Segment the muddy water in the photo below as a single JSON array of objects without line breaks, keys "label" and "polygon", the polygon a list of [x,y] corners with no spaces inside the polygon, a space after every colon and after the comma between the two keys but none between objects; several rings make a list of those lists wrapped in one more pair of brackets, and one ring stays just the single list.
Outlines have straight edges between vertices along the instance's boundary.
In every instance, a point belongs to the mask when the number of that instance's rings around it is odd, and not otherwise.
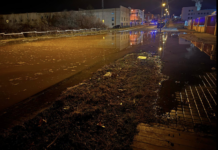
[{"label": "muddy water", "polygon": [[[1,101],[0,110],[1,110],[23,100],[65,79],[74,75],[78,74],[78,76],[74,76],[74,80],[69,86],[77,83],[90,76],[92,72],[103,66],[103,65],[121,57],[133,50],[133,46],[143,42],[143,32],[136,31],[138,32],[134,32],[134,41],[130,43],[131,36],[129,32],[117,33],[111,33],[106,35],[102,35],[79,37],[62,38],[43,41],[27,42],[18,44],[6,45],[0,47],[0,103]],[[133,43],[137,40],[137,44]],[[85,72],[89,69],[89,73]]]},{"label": "muddy water", "polygon": [[[164,64],[163,71],[162,69],[163,74],[168,75],[170,79],[162,83],[162,87],[160,93],[160,97],[157,103],[163,108],[165,112],[169,112],[173,109],[177,109],[177,102],[175,99],[175,92],[179,92],[186,85],[199,85],[201,82],[198,76],[203,74],[207,72],[213,72],[212,67],[216,67],[216,44],[211,44],[203,43],[192,41],[188,41],[184,39],[178,37],[178,33],[164,33],[159,39],[159,46],[163,48],[160,56]],[[179,33],[182,34],[184,33]]]},{"label": "muddy water", "polygon": [[[157,34],[156,32],[150,31],[137,30],[135,31],[116,33],[112,33],[105,35],[100,35],[80,37],[72,37],[56,39],[52,39],[44,41],[27,42],[23,43],[0,46],[0,111],[27,98],[67,78],[72,77],[60,88],[56,87],[55,90],[50,90],[50,95],[43,99],[52,99],[53,100],[65,89],[70,86],[77,84],[83,80],[91,77],[92,73],[103,66],[120,58],[129,53],[145,51],[155,53],[165,62],[163,73],[171,77],[169,80],[163,83],[163,87],[160,92],[160,98],[158,101],[159,105],[167,111],[175,107],[175,103],[172,94],[173,93],[181,88],[185,82],[194,83],[195,79],[192,74],[194,74],[210,70],[212,66],[215,67],[215,50],[213,45],[208,45],[203,43],[199,43],[187,41],[178,37],[178,33],[171,33]],[[175,84],[175,81],[181,81],[181,84]]]}]

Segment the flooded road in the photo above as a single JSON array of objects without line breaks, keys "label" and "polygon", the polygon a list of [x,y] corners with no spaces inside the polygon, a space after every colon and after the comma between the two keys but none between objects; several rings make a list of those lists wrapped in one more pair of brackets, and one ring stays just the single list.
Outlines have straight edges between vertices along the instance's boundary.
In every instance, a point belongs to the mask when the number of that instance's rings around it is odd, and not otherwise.
[{"label": "flooded road", "polygon": [[110,33],[106,35],[99,35],[63,38],[57,39],[52,39],[43,41],[27,42],[18,44],[4,45],[0,46],[0,111],[27,98],[65,79],[74,76],[69,83],[55,92],[54,95],[58,96],[64,88],[77,84],[83,80],[91,77],[92,73],[103,66],[120,58],[129,53],[136,52],[150,52],[155,53],[160,56],[165,63],[163,70],[163,73],[170,76],[170,80],[163,83],[163,87],[160,93],[160,97],[159,104],[167,111],[175,107],[172,95],[175,91],[180,89],[183,84],[175,84],[175,81],[194,83],[193,74],[199,73],[207,71],[211,71],[211,67],[215,67],[215,46],[187,41],[178,37],[178,33],[173,33],[167,32],[163,34],[158,34],[154,31],[146,31],[142,29],[139,29],[135,31],[115,33]]},{"label": "flooded road", "polygon": [[[67,78],[93,66],[94,64],[101,63],[100,67],[106,63],[110,62],[121,57],[130,52],[128,49],[130,48],[130,36],[129,32],[113,34],[113,33],[106,35],[87,36],[55,39],[43,41],[27,42],[18,44],[6,45],[0,47],[0,102],[1,100],[0,110],[6,108],[55,84]],[[143,33],[138,31],[134,33],[137,41],[143,42]],[[110,55],[116,53],[116,56],[111,57]],[[100,66],[97,65],[93,71],[97,69]],[[78,84],[76,80],[74,84]],[[126,51],[123,54],[122,51]],[[80,74],[79,76],[84,76]]]}]

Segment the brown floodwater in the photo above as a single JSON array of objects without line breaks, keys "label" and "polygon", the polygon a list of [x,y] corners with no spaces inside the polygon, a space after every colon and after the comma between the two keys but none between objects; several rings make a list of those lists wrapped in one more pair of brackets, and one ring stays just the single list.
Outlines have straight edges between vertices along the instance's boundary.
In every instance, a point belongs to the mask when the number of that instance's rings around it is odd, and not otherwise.
[{"label": "brown floodwater", "polygon": [[[144,29],[137,29],[139,30],[115,33],[110,33],[103,35],[82,36],[74,37],[65,37],[53,39],[49,39],[42,41],[28,41],[28,39],[23,42],[19,43],[0,45],[0,111],[5,109],[13,105],[38,93],[44,93],[44,90],[57,84],[66,79],[70,79],[50,90],[44,98],[41,97],[37,98],[42,100],[37,103],[42,103],[45,101],[53,101],[68,87],[72,86],[81,82],[85,79],[89,79],[96,70],[124,56],[129,53],[138,52],[150,52],[158,54],[164,63],[163,73],[171,77],[169,80],[163,83],[163,87],[160,92],[160,97],[159,104],[163,107],[170,109],[175,106],[170,107],[172,99],[170,95],[180,88],[182,88],[175,85],[175,81],[192,81],[192,75],[196,73],[195,69],[200,67],[200,72],[216,67],[214,60],[216,60],[215,49],[214,45],[189,41],[178,37],[179,32],[158,34],[152,31],[147,31]],[[206,64],[204,66],[200,65],[202,63]]]},{"label": "brown floodwater", "polygon": [[[28,42],[28,40],[25,42],[17,44],[9,44],[0,46],[0,111],[31,96],[65,79],[77,74],[81,76],[80,72],[90,68],[94,65],[98,64],[93,71],[97,70],[98,68],[123,56],[131,51],[132,46],[143,43],[143,33],[138,31],[133,33],[134,37],[129,34],[129,32],[115,33],[111,33],[104,35],[83,36],[52,39],[41,41]],[[130,43],[130,37],[132,41]]]}]

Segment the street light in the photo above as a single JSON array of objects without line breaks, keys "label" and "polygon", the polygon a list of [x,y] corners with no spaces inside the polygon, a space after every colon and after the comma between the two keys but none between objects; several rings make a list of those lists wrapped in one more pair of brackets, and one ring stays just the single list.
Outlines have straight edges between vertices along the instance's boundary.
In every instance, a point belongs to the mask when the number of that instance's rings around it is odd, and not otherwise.
[{"label": "street light", "polygon": [[166,4],[164,3],[162,4],[163,8]]}]

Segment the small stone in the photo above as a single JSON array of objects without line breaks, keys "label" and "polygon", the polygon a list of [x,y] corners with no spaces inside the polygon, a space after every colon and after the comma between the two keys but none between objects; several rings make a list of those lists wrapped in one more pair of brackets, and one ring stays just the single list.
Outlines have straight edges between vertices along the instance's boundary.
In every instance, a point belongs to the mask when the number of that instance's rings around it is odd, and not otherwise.
[{"label": "small stone", "polygon": [[105,77],[111,77],[112,75],[112,73],[111,72],[107,72],[104,76]]}]

